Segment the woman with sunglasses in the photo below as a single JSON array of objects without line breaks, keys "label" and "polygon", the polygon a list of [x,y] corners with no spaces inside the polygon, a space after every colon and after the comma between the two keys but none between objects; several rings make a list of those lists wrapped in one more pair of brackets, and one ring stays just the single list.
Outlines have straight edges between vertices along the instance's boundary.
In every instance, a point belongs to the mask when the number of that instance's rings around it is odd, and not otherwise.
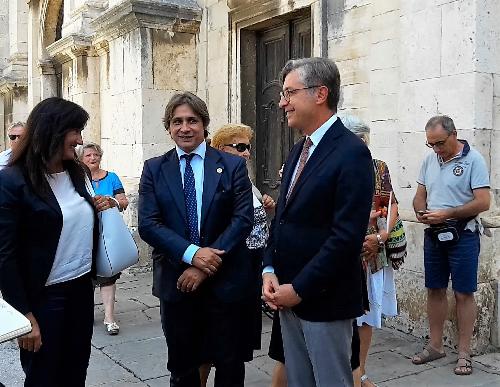
[{"label": "woman with sunglasses", "polygon": [[[260,344],[262,324],[261,299],[261,271],[262,257],[267,240],[269,236],[269,231],[267,221],[267,213],[272,211],[276,205],[273,199],[267,194],[261,194],[257,188],[253,184],[254,225],[252,230],[246,241],[247,248],[250,256],[255,265],[255,304],[250,306],[248,313],[248,337],[244,339],[246,345],[241,349],[245,354],[246,361],[253,360],[253,349],[260,349],[261,343]],[[219,128],[211,140],[210,145],[216,149],[242,157],[249,161],[250,157],[251,144],[251,140],[253,136],[253,130],[247,125],[230,123]],[[206,386],[208,375],[210,371],[210,365],[201,366],[200,372],[202,382],[202,386]]]},{"label": "woman with sunglasses", "polygon": [[[119,210],[122,211],[128,207],[128,203],[123,186],[119,178],[115,173],[101,169],[100,165],[101,163],[103,152],[102,148],[97,144],[90,142],[84,144],[78,151],[79,158],[90,170],[92,178],[92,185],[96,194],[102,195],[113,199]],[[109,335],[117,335],[119,332],[119,326],[116,321],[114,314],[114,310],[116,290],[116,282],[122,273],[119,273],[109,278],[101,277],[97,277],[96,285],[99,286],[104,308],[104,327]]]},{"label": "woman with sunglasses", "polygon": [[84,386],[90,356],[94,306],[92,277],[95,272],[95,257],[98,234],[97,212],[108,209],[112,205],[108,199],[101,196],[91,197],[86,188],[87,170],[76,158],[75,147],[82,144],[81,132],[89,118],[88,113],[75,103],[54,97],[42,101],[34,107],[28,118],[23,141],[14,149],[7,168],[0,171],[0,289],[5,300],[26,316],[31,322],[32,332],[18,339],[21,364],[26,375],[25,386]]}]

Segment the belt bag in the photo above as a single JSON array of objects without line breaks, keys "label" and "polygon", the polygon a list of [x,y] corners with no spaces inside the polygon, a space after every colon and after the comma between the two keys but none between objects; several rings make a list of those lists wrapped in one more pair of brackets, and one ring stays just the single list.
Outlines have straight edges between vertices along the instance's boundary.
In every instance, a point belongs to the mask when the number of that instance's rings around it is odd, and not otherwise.
[{"label": "belt bag", "polygon": [[456,226],[446,225],[442,225],[444,226],[432,227],[429,229],[432,236],[437,242],[443,244],[447,244],[456,242],[460,239],[460,235],[459,231]]},{"label": "belt bag", "polygon": [[[99,237],[97,249],[96,266],[97,276],[109,278],[117,274],[123,270],[133,265],[138,263],[139,254],[137,246],[131,234],[120,213],[115,206],[109,209],[98,213],[99,223]],[[86,186],[90,195],[94,197],[95,193],[88,177],[86,175]]]}]

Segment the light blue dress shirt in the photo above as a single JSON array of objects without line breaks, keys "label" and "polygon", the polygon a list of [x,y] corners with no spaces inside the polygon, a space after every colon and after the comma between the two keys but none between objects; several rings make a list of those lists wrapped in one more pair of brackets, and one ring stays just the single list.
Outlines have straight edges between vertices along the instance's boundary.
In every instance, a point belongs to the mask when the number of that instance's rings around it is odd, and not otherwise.
[{"label": "light blue dress shirt", "polygon": [[[307,160],[311,157],[314,151],[323,137],[324,135],[337,119],[337,114],[333,114],[328,120],[312,133],[309,137],[311,139],[312,145],[309,150],[309,154]],[[299,163],[297,160],[294,170],[288,189],[290,189],[292,184],[291,184],[294,180],[298,167]],[[274,273],[274,268],[269,265],[263,269],[263,273]]]},{"label": "light blue dress shirt", "polygon": [[[198,231],[200,234],[202,200],[203,195],[204,173],[204,162],[207,144],[204,140],[200,145],[190,153],[195,155],[190,163],[194,173],[196,196],[198,224]],[[200,247],[194,244],[190,244],[184,253],[182,259],[182,260],[190,265],[195,254]],[[184,187],[184,174],[186,166],[186,160],[180,156],[188,154],[177,146],[176,147],[176,151],[179,158],[179,164],[182,182]]]}]

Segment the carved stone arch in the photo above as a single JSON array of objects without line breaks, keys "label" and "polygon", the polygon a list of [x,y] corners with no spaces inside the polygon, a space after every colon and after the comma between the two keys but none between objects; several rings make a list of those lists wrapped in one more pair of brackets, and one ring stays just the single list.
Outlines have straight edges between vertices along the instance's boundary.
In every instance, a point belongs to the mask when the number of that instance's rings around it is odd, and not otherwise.
[{"label": "carved stone arch", "polygon": [[60,18],[60,14],[61,10],[64,5],[64,0],[42,0],[42,5],[40,13],[40,23],[41,39],[42,47],[45,48],[57,40],[57,31],[58,27],[62,24]]}]

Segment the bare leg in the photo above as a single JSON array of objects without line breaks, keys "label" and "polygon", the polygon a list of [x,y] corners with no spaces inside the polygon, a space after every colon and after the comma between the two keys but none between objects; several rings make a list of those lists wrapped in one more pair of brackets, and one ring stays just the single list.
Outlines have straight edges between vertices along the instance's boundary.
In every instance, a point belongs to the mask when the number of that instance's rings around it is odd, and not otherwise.
[{"label": "bare leg", "polygon": [[[364,324],[358,328],[360,339],[360,376],[366,374],[366,363],[368,355],[369,350],[371,345],[372,336],[373,332],[373,328],[366,324]],[[364,387],[370,387],[374,386],[373,382],[368,379],[362,383]]]},{"label": "bare leg", "polygon": [[361,387],[361,377],[362,373],[361,372],[360,367],[359,367],[352,371],[353,375],[354,385],[354,387]]},{"label": "bare leg", "polygon": [[275,365],[272,377],[272,382],[271,387],[287,387],[287,382],[286,375],[285,364],[277,361]]},{"label": "bare leg", "polygon": [[[455,292],[459,337],[459,342],[458,346],[459,358],[463,357],[468,358],[470,357],[470,344],[476,317],[476,305],[473,293],[463,293]],[[466,373],[467,369],[461,365],[463,363],[458,363],[457,367],[460,373]]]},{"label": "bare leg", "polygon": [[103,302],[105,312],[104,321],[108,323],[115,322],[114,311],[115,298],[116,288],[116,284],[105,286],[100,288],[101,297]]},{"label": "bare leg", "polygon": [[446,293],[446,289],[428,289],[427,305],[427,309],[430,331],[430,346],[441,353],[443,350],[443,332],[444,324],[448,311],[448,303]]},{"label": "bare leg", "polygon": [[201,387],[205,387],[207,386],[207,382],[211,369],[211,365],[209,364],[204,364],[200,366],[199,371],[200,373]]}]

